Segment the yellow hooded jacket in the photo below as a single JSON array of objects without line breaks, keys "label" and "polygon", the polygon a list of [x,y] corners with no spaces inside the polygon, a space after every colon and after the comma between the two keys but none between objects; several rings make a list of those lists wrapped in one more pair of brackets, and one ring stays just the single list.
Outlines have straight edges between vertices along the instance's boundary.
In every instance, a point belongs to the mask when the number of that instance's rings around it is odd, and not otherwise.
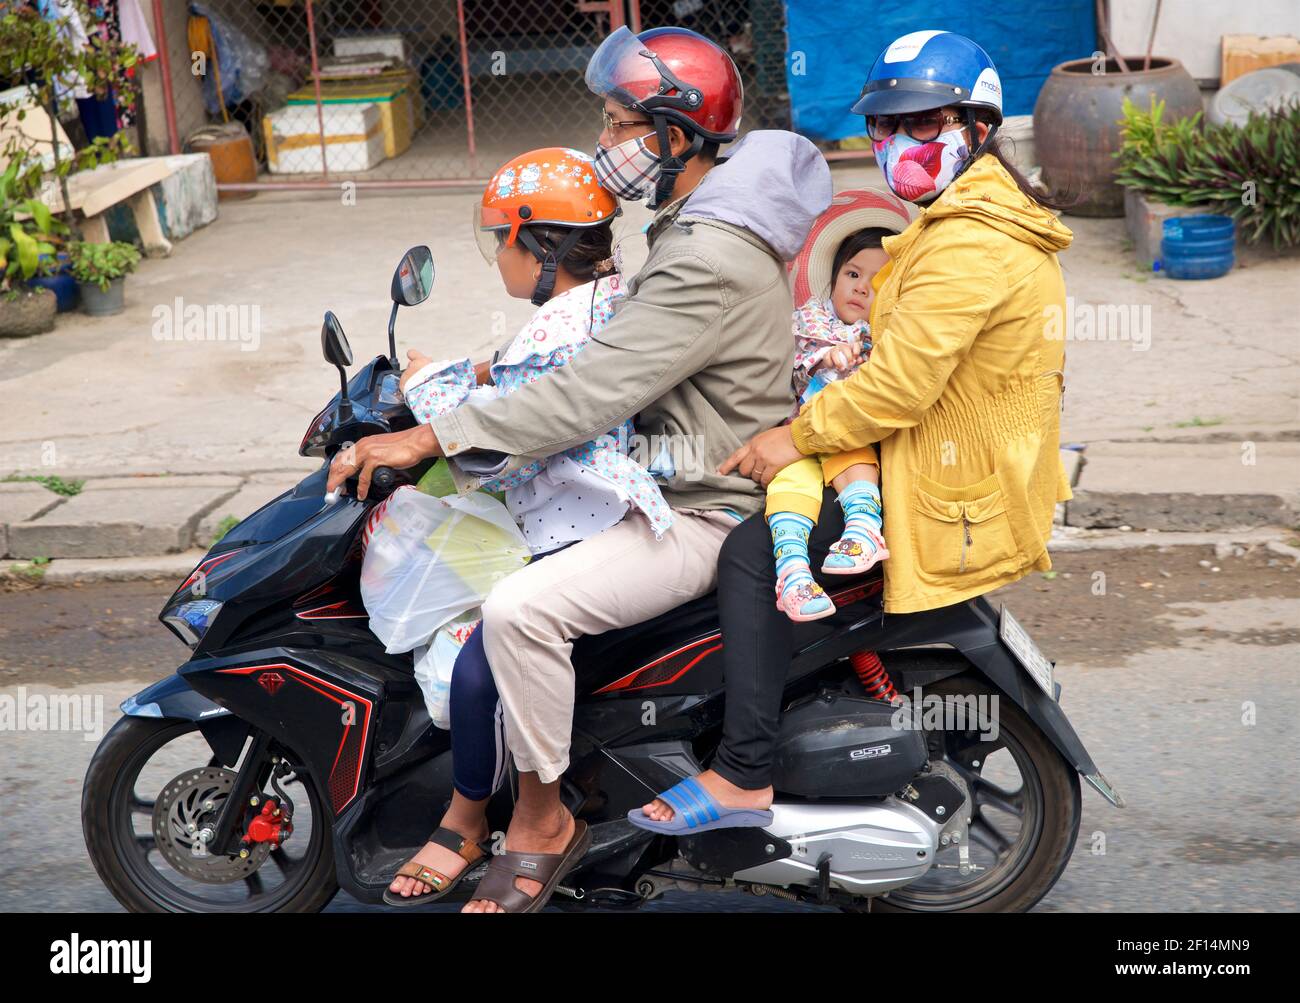
[{"label": "yellow hooded jacket", "polygon": [[1046,549],[1056,502],[1072,497],[1059,457],[1059,419],[1063,389],[1065,289],[1056,253],[1070,245],[1072,234],[1054,215],[1023,194],[996,158],[984,154],[902,233],[883,241],[890,260],[877,276],[871,320],[873,347],[869,361],[846,381],[832,384],[811,400],[791,427],[795,443],[804,454],[837,453],[880,442],[884,535],[891,557],[884,563],[886,612],[915,612],[957,603],[1052,566]]}]

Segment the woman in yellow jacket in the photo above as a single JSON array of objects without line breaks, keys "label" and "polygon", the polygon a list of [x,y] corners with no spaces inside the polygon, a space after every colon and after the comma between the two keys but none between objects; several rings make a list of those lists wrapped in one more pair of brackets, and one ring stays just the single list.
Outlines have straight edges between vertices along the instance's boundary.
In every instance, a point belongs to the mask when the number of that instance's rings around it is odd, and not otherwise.
[{"label": "woman in yellow jacket", "polygon": [[[890,259],[877,275],[870,321],[875,347],[866,365],[813,398],[793,423],[758,435],[724,464],[765,485],[783,468],[809,455],[839,453],[879,444],[884,535],[891,557],[884,565],[886,613],[925,611],[970,599],[1050,566],[1047,546],[1056,502],[1071,497],[1059,458],[1059,418],[1063,386],[1064,344],[1059,335],[1066,297],[1057,255],[1073,238],[1050,210],[1055,203],[1016,172],[993,138],[1001,118],[1000,83],[988,55],[971,40],[946,32],[915,32],[896,41],[877,61],[855,111],[863,113],[887,182],[899,196],[925,208],[904,232],[882,242]],[[792,642],[791,622],[773,606],[774,569],[761,516],[733,530],[720,555],[719,588],[727,688],[724,739],[710,770],[695,778],[723,813],[771,805],[771,752]],[[843,525],[829,493],[810,543],[814,568]],[[644,809],[650,818],[665,824],[675,813],[659,799]]]}]

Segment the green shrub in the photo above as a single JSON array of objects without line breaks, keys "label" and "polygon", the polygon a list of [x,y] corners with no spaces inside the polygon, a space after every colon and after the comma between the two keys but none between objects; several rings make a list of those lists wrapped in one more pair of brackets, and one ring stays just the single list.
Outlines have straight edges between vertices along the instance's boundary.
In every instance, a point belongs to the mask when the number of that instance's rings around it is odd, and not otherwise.
[{"label": "green shrub", "polygon": [[1171,205],[1201,208],[1210,213],[1234,217],[1243,238],[1253,242],[1269,240],[1275,248],[1300,245],[1300,105],[1291,105],[1268,114],[1252,114],[1243,127],[1202,125],[1200,114],[1170,123],[1163,121],[1164,103],[1152,97],[1150,109],[1145,112],[1125,98],[1121,148],[1116,153],[1119,163],[1115,181],[1154,200]]},{"label": "green shrub", "polygon": [[228,515],[220,521],[215,529],[213,537],[208,546],[213,546],[221,540],[234,528],[239,525],[242,520],[233,515]]},{"label": "green shrub", "polygon": [[98,243],[80,242],[69,245],[70,272],[77,281],[96,285],[105,292],[113,280],[123,277],[134,271],[140,260],[140,254],[133,244],[122,242]]},{"label": "green shrub", "polygon": [[14,158],[0,175],[0,292],[11,300],[32,277],[49,271],[54,261],[56,235],[67,231],[64,225],[54,217],[48,205],[35,196],[39,175],[39,166]]}]

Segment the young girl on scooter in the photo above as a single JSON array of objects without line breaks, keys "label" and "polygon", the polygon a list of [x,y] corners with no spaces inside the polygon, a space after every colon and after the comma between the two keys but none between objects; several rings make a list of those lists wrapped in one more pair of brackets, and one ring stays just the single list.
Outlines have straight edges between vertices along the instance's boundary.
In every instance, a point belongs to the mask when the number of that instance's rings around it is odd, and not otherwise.
[{"label": "young girl on scooter", "polygon": [[[408,406],[422,423],[481,397],[507,394],[570,362],[606,323],[626,292],[613,263],[611,224],[618,212],[616,199],[596,182],[590,157],[571,149],[545,148],[515,157],[496,172],[475,209],[474,230],[483,257],[497,268],[510,296],[531,299],[539,310],[495,360],[474,366],[468,359],[436,362],[413,350],[401,384]],[[633,505],[646,515],[657,534],[669,531],[673,516],[651,475],[627,455],[629,426],[588,443],[508,471],[501,460],[476,468],[463,457],[457,464],[485,490],[502,492],[536,559],[618,523]],[[497,693],[483,649],[481,624],[469,637],[457,657],[450,684],[450,712],[455,792],[449,809],[425,848],[399,870],[384,898],[390,904],[409,907],[442,898],[486,856],[486,803],[504,779],[506,753]]]},{"label": "young girl on scooter", "polygon": [[[881,241],[902,231],[911,222],[907,205],[892,195],[872,190],[841,191],[814,225],[811,239],[794,264],[796,307],[792,323],[796,350],[793,384],[800,409],[829,383],[845,378],[867,361],[871,348],[869,315],[874,296],[872,280],[888,258]],[[832,547],[821,569],[824,574],[860,575],[889,556],[881,533],[880,472],[874,447],[844,453],[805,458],[781,470],[767,487],[766,517],[771,531],[777,575],[777,604],[793,621],[810,621],[833,615],[836,607],[811,574],[808,538],[820,512],[824,485],[834,486],[844,515],[845,533]]]}]

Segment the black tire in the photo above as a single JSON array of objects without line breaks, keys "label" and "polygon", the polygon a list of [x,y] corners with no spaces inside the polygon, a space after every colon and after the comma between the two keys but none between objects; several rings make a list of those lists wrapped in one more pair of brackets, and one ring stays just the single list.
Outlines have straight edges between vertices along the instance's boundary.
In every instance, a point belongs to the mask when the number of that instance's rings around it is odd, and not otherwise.
[{"label": "black tire", "polygon": [[[157,913],[210,911],[173,901],[144,887],[124,860],[123,836],[119,823],[120,799],[130,796],[141,755],[197,729],[194,722],[126,716],[120,719],[102,740],[89,765],[83,787],[82,806],[83,833],[92,864],[109,891],[128,911]],[[224,905],[211,911],[260,912],[317,912],[324,908],[337,892],[333,847],[328,818],[320,817],[313,820],[325,828],[304,874],[290,894],[257,907],[239,909]]]},{"label": "black tire", "polygon": [[1082,802],[1079,775],[1023,711],[981,677],[965,673],[924,687],[925,693],[941,696],[998,696],[999,729],[1017,742],[1031,765],[1035,777],[1023,776],[1024,784],[1036,783],[1041,813],[1025,864],[995,893],[973,902],[954,901],[949,908],[940,901],[908,901],[908,885],[882,897],[843,907],[849,912],[1028,912],[1056,883],[1071,858],[1080,826]]}]

